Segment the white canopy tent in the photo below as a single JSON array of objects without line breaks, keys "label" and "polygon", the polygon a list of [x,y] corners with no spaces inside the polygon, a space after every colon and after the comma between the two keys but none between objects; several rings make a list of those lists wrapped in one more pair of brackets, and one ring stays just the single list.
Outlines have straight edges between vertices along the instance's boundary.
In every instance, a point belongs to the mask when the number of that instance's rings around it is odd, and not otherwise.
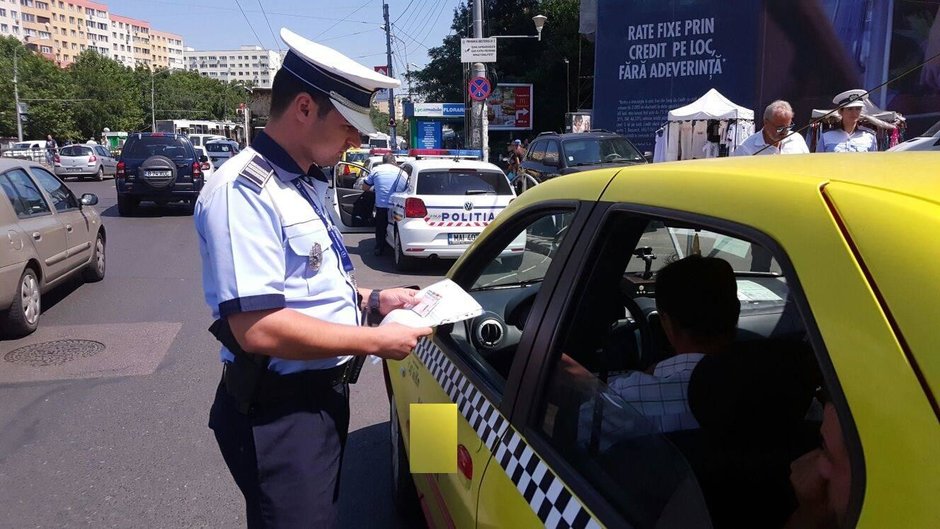
[{"label": "white canopy tent", "polygon": [[[728,147],[729,154],[754,131],[754,114],[753,110],[735,104],[713,88],[694,102],[668,112],[666,125],[658,131],[655,146],[654,161],[669,161],[712,157],[717,156],[717,144],[721,143]],[[708,142],[706,129],[709,121],[718,121],[720,142]],[[707,143],[712,143],[715,148],[709,150]]]}]

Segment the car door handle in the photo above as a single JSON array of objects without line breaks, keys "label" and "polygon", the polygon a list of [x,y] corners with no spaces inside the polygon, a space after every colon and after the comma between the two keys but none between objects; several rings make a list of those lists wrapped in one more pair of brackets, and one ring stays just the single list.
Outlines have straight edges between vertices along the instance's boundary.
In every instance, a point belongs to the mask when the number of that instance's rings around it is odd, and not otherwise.
[{"label": "car door handle", "polygon": [[39,232],[34,232],[31,234],[33,239],[38,241],[42,239],[42,234]]},{"label": "car door handle", "polygon": [[72,226],[69,224],[70,225],[66,225],[66,228],[67,232],[71,233],[73,230]]}]

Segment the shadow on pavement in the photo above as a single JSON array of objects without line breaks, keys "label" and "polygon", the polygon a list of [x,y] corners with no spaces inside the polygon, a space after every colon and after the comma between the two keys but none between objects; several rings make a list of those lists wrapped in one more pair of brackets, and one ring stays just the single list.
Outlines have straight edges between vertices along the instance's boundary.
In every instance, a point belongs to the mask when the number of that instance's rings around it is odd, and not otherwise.
[{"label": "shadow on pavement", "polygon": [[[153,203],[143,202],[136,209],[131,217],[151,218],[162,217],[178,217],[191,216],[192,212],[191,207],[185,204],[180,204],[176,203],[163,206],[159,206]],[[101,217],[109,217],[118,218],[122,216],[119,214],[116,204],[100,212]]]},{"label": "shadow on pavement", "polygon": [[456,260],[427,259],[421,260],[411,271],[400,271],[396,269],[393,248],[386,247],[384,253],[378,256],[374,255],[375,243],[374,236],[362,240],[355,246],[347,245],[347,250],[352,254],[358,255],[364,264],[373,270],[393,274],[407,276],[431,276],[436,275],[445,276]]},{"label": "shadow on pavement", "polygon": [[426,527],[423,520],[409,521],[398,515],[389,492],[391,484],[391,446],[389,440],[389,424],[388,421],[350,432],[344,455],[341,482],[339,526],[344,528],[395,529],[417,529]]}]

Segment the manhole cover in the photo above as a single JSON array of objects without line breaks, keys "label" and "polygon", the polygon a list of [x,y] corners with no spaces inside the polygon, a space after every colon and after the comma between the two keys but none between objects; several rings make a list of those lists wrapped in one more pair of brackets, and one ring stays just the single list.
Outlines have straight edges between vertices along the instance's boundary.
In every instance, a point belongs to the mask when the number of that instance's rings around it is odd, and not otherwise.
[{"label": "manhole cover", "polygon": [[90,357],[104,350],[106,345],[96,341],[71,339],[46,342],[25,346],[11,351],[4,355],[4,361],[36,367],[60,365],[76,359]]}]

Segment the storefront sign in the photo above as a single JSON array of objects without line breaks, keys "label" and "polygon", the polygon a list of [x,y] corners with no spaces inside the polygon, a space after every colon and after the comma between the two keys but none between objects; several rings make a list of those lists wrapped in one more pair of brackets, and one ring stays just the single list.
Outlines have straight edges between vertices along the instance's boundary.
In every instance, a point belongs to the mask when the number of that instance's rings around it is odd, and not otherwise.
[{"label": "storefront sign", "polygon": [[426,149],[434,149],[442,147],[442,123],[439,121],[418,120],[416,134],[416,147]]},{"label": "storefront sign", "polygon": [[413,116],[423,118],[443,117],[448,118],[460,118],[464,117],[465,107],[463,103],[415,103],[414,106]]}]

